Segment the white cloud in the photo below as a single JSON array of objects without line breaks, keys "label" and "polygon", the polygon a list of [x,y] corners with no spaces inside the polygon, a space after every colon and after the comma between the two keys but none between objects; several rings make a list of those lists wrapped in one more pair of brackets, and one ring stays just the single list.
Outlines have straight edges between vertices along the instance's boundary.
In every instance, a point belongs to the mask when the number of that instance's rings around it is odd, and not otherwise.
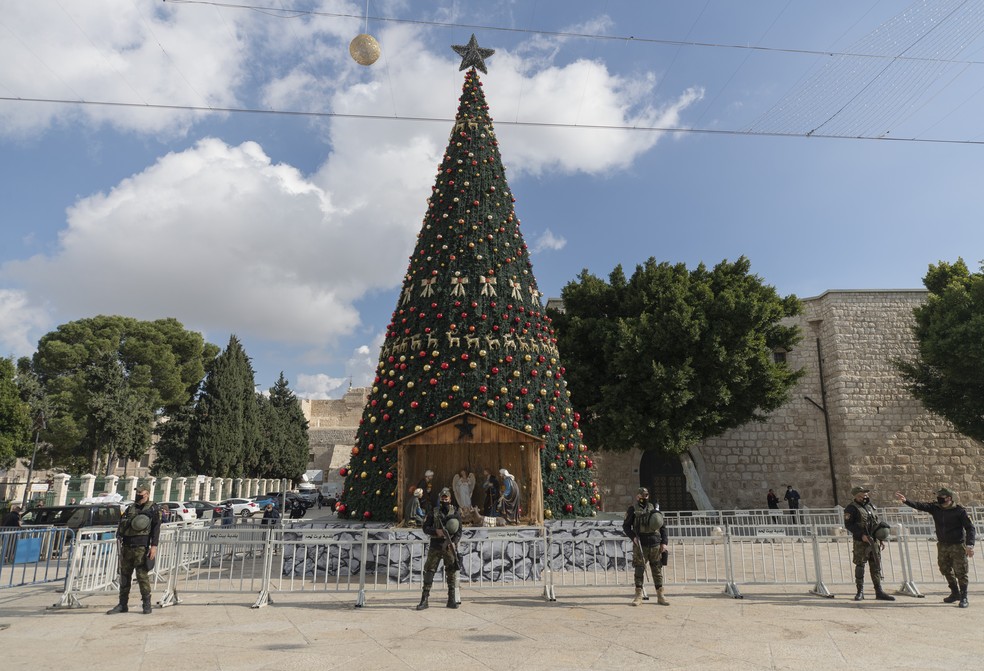
[{"label": "white cloud", "polygon": [[45,327],[49,322],[49,317],[44,309],[32,306],[26,293],[18,290],[0,289],[0,349],[0,356],[12,355],[16,357],[32,355],[36,348],[35,332]]},{"label": "white cloud", "polygon": [[[360,317],[354,303],[371,291],[391,289],[401,281],[449,133],[449,122],[333,118],[313,124],[330,146],[320,167],[308,176],[289,164],[273,162],[257,143],[205,138],[190,148],[170,153],[102,193],[81,197],[71,208],[55,249],[29,259],[6,261],[0,273],[23,291],[16,311],[26,320],[4,336],[22,350],[29,330],[41,327],[41,300],[60,319],[105,313],[147,318],[175,316],[190,328],[296,344],[328,353],[339,338],[356,333]],[[81,5],[41,0],[46,11],[17,4],[4,21],[18,39],[0,41],[0,69],[5,89],[22,96],[72,97],[71,88],[92,99],[231,105],[246,94],[262,105],[284,109],[331,110],[341,114],[443,118],[452,116],[463,83],[455,55],[429,51],[418,25],[395,25],[378,32],[384,56],[372,69],[359,66],[346,56],[352,25],[317,16],[291,21],[250,19],[251,13],[169,5],[149,11],[143,3],[94,2]],[[679,125],[680,114],[703,94],[694,88],[661,105],[652,100],[656,75],[618,76],[600,62],[582,60],[555,66],[559,42],[523,44],[512,53],[500,48],[483,79],[494,117],[533,122],[609,125]],[[659,133],[496,125],[511,180],[521,173],[566,172],[606,173],[627,167],[659,140]],[[193,128],[196,114],[92,107],[30,107],[0,106],[0,129],[38,133],[54,123],[112,124],[122,130],[155,136],[180,134]],[[379,348],[349,360],[351,376],[367,377]],[[564,240],[548,232],[536,242],[535,250],[562,248]],[[542,69],[531,70],[523,51],[547,53]],[[28,78],[25,72],[48,72],[48,76]],[[355,6],[335,2],[335,11]]]},{"label": "white cloud", "polygon": [[534,254],[549,250],[556,251],[563,249],[566,245],[567,241],[564,237],[555,235],[550,229],[546,229],[543,233],[536,238],[531,247],[531,252]]},{"label": "white cloud", "polygon": [[311,399],[323,399],[336,398],[340,395],[336,392],[347,387],[349,380],[345,378],[332,377],[327,374],[299,374],[293,388],[295,395],[300,398]]},{"label": "white cloud", "polygon": [[[197,11],[159,3],[88,0],[84,3],[36,0],[5,5],[3,21],[7,38],[0,40],[0,71],[3,95],[27,98],[102,101],[221,107],[234,105],[248,55],[243,22],[254,20],[243,11],[238,18],[227,12]],[[43,130],[56,123],[111,124],[120,129],[165,136],[182,134],[204,113],[111,107],[96,105],[52,105],[23,103],[0,106],[0,134],[24,135]]]}]

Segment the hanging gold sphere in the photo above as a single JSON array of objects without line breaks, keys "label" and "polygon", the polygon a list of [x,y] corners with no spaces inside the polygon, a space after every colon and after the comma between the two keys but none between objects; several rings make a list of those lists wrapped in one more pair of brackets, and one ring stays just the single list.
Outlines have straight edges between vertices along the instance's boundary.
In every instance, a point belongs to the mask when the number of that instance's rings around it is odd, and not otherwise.
[{"label": "hanging gold sphere", "polygon": [[359,34],[350,42],[349,49],[351,57],[359,64],[365,66],[369,66],[375,63],[378,59],[381,52],[379,44],[373,36],[366,34]]}]

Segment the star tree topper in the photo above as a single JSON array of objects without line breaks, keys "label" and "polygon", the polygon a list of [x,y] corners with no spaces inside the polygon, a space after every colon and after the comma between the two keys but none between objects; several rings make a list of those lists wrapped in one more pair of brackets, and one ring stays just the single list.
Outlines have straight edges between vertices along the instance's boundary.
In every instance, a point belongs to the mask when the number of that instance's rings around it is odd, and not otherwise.
[{"label": "star tree topper", "polygon": [[485,49],[479,47],[475,36],[473,33],[467,45],[453,45],[452,49],[462,57],[462,62],[458,71],[462,71],[470,67],[474,67],[486,74],[488,74],[484,59],[490,57],[495,53],[495,49]]}]

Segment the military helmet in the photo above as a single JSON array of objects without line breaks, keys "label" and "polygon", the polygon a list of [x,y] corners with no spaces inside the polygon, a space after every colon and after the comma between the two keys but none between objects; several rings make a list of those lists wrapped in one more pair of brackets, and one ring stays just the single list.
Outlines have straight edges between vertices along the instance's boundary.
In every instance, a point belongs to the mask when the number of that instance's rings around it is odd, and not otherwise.
[{"label": "military helmet", "polygon": [[136,532],[143,532],[148,531],[151,525],[151,521],[149,516],[144,514],[137,514],[131,519],[130,524],[131,529]]},{"label": "military helmet", "polygon": [[637,496],[640,496],[648,498],[650,495],[648,488],[644,487],[640,487],[637,491]]},{"label": "military helmet", "polygon": [[945,497],[949,497],[954,498],[954,493],[949,488],[945,487],[941,487],[937,492],[937,496]]},{"label": "military helmet", "polygon": [[457,533],[461,529],[461,524],[459,520],[455,518],[450,518],[444,523],[444,528],[448,534],[453,535]]},{"label": "military helmet", "polygon": [[885,523],[881,523],[875,530],[873,534],[875,539],[879,541],[885,541],[889,539],[890,533],[890,527]]},{"label": "military helmet", "polygon": [[441,498],[447,497],[450,498],[451,496],[451,492],[449,488],[445,487],[440,491],[439,496]]},{"label": "military helmet", "polygon": [[862,493],[867,493],[870,491],[868,488],[860,486],[856,486],[852,488],[851,493],[852,497]]}]

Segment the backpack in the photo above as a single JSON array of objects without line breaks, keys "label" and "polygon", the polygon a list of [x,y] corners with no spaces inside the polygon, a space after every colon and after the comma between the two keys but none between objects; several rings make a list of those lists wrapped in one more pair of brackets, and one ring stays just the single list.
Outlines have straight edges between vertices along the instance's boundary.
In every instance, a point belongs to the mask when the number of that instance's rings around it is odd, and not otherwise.
[{"label": "backpack", "polygon": [[664,518],[661,512],[657,510],[651,503],[644,506],[634,511],[634,528],[637,535],[642,534],[657,534],[664,523]]}]

